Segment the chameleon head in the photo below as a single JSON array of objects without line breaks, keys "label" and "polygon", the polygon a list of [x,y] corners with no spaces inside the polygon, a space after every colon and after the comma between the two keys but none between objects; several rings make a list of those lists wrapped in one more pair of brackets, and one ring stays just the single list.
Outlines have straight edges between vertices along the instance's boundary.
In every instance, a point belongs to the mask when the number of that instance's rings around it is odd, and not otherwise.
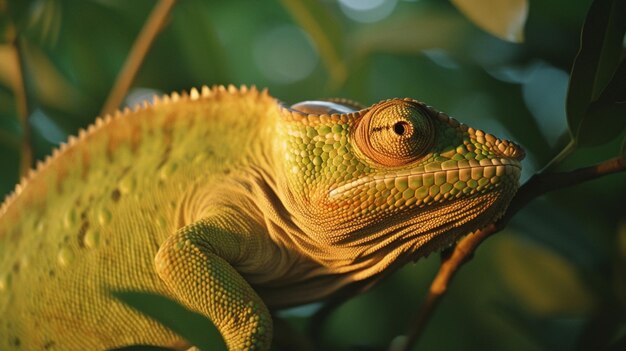
[{"label": "chameleon head", "polygon": [[334,247],[363,247],[362,255],[371,254],[378,248],[393,245],[400,251],[427,253],[450,243],[460,236],[487,224],[502,214],[517,189],[524,151],[514,143],[466,126],[420,102],[410,99],[393,99],[381,102],[363,110],[344,113],[308,114],[284,107],[278,129],[282,136],[275,144],[277,162],[282,164],[283,179],[278,182],[286,195],[283,202],[291,213],[296,212],[302,220],[299,224],[315,241]]}]

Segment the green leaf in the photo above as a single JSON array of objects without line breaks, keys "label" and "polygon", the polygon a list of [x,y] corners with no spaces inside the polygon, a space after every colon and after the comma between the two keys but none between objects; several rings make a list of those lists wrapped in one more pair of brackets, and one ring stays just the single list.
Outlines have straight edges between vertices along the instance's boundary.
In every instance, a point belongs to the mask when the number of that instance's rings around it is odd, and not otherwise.
[{"label": "green leaf", "polygon": [[[573,137],[577,139],[582,136],[587,143],[594,143],[597,138],[595,132],[591,132],[591,139],[584,135],[588,130],[582,126],[596,125],[602,122],[594,118],[613,118],[615,112],[613,107],[606,107],[606,98],[600,99],[602,94],[614,75],[620,59],[624,34],[626,30],[626,2],[622,0],[595,0],[591,5],[582,29],[580,49],[577,55],[572,69],[567,100],[567,114],[569,127]],[[591,104],[598,100],[602,101],[599,106],[595,106],[590,110]],[[622,86],[624,82],[615,81],[615,86]]]},{"label": "green leaf", "polygon": [[626,127],[626,58],[624,58],[615,72],[612,78],[598,99],[589,106],[587,114],[581,124],[579,136],[580,145],[597,145],[610,141],[619,135]]},{"label": "green leaf", "polygon": [[125,291],[112,292],[113,296],[124,303],[159,322],[184,338],[193,345],[204,351],[226,350],[226,346],[219,332],[208,318],[196,312],[191,311],[178,303],[164,296],[158,294],[146,292]]},{"label": "green leaf", "polygon": [[[181,48],[181,56],[180,61],[185,60],[185,69],[192,73],[198,84],[205,84],[210,81],[223,82],[230,82],[233,80],[229,72],[229,62],[223,49],[214,26],[209,15],[213,7],[208,2],[202,1],[181,1],[176,4],[176,10],[173,15],[180,20],[172,22],[172,29],[177,35],[176,40],[179,44]],[[207,60],[210,56],[210,64],[207,64]],[[199,32],[203,35],[193,35]]]},{"label": "green leaf", "polygon": [[347,69],[342,56],[342,52],[343,44],[341,40],[344,36],[342,33],[339,23],[329,12],[320,1],[314,0],[281,0],[281,2],[291,15],[298,23],[310,36],[314,42],[320,55],[330,74],[332,87],[336,87],[344,82],[347,77]]},{"label": "green leaf", "polygon": [[480,28],[497,37],[504,40],[517,43],[523,42],[523,31],[528,13],[528,4],[527,0],[452,0],[452,2],[460,11]]},{"label": "green leaf", "polygon": [[625,136],[622,143],[621,151],[621,155],[624,157],[626,157],[626,136]]},{"label": "green leaf", "polygon": [[31,86],[36,92],[38,100],[48,106],[63,111],[69,111],[75,107],[84,107],[81,105],[86,99],[86,93],[82,91],[71,81],[70,77],[66,76],[52,56],[40,46],[24,40],[23,45],[23,55],[29,62],[34,77],[30,80],[25,82],[26,86]]},{"label": "green leaf", "polygon": [[[437,48],[452,54],[456,57],[461,57],[470,51],[471,44],[478,31],[461,17],[432,4],[423,4],[415,11],[410,11],[396,15],[393,20],[383,21],[355,28],[350,37],[350,52],[356,57],[362,59],[376,52],[382,52],[398,54],[422,54],[423,50]],[[426,32],[424,28],[430,29]]]},{"label": "green leaf", "polygon": [[581,278],[580,273],[573,264],[562,256],[545,247],[526,241],[514,236],[509,236],[498,241],[497,256],[497,266],[502,273],[502,277],[515,297],[524,304],[526,308],[536,314],[548,315],[570,313],[588,313],[592,311],[596,302],[591,290],[587,287]]},{"label": "green leaf", "polygon": [[611,81],[607,85],[603,92],[598,101],[605,104],[612,103],[626,103],[626,57],[623,57],[618,67],[612,77]]},{"label": "green leaf", "polygon": [[626,126],[626,103],[602,104],[593,103],[590,107],[581,125],[581,131],[579,134],[579,141],[580,145],[591,146],[602,144],[612,140],[620,134]]},{"label": "green leaf", "polygon": [[48,44],[53,47],[56,43],[60,33],[63,14],[61,8],[60,0],[22,0],[18,1],[0,0],[0,43],[6,43],[12,40],[16,33],[21,36],[28,36],[31,41]]},{"label": "green leaf", "polygon": [[26,19],[33,16],[29,16],[29,9],[34,6],[35,0],[12,1],[6,0],[0,0],[0,44],[4,44],[8,43],[14,39],[17,33],[21,33],[26,27]]}]

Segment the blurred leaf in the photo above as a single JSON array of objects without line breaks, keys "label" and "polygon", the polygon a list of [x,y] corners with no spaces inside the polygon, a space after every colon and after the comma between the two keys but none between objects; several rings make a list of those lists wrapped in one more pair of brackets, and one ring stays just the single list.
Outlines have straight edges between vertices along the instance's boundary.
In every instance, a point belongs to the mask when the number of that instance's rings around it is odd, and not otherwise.
[{"label": "blurred leaf", "polygon": [[500,247],[496,249],[498,253],[498,262],[504,277],[511,289],[520,300],[535,313],[542,315],[549,315],[561,313],[571,313],[575,311],[579,313],[586,313],[592,310],[594,306],[594,300],[593,296],[580,279],[576,270],[568,261],[548,250],[539,246],[520,241],[517,237],[509,236],[510,240],[500,240]]},{"label": "blurred leaf", "polygon": [[[180,46],[181,54],[184,53],[185,67],[197,81],[196,85],[206,84],[211,81],[224,83],[233,81],[229,72],[229,61],[225,53],[213,23],[208,15],[212,9],[212,4],[205,1],[181,1],[176,4],[176,9],[173,14],[178,21],[174,20],[170,27],[176,34],[176,40]],[[203,35],[195,35],[198,31]]]},{"label": "blurred leaf", "polygon": [[542,350],[591,350],[595,348],[580,348],[579,339],[571,335],[580,335],[585,326],[586,320],[582,317],[567,315],[547,316],[538,318],[529,311],[523,306],[504,303],[499,303],[504,319],[499,323],[510,324],[514,326],[517,333],[524,335],[531,341],[533,349]]},{"label": "blurred leaf", "polygon": [[520,230],[524,237],[541,247],[549,250],[573,264],[577,270],[584,272],[592,271],[596,267],[605,264],[604,253],[599,242],[589,235],[588,231],[584,226],[585,220],[561,208],[558,203],[541,197],[532,202],[518,213],[511,221],[511,225]]},{"label": "blurred leaf", "polygon": [[52,46],[57,42],[61,27],[63,14],[62,7],[59,0],[37,0],[39,1],[34,1],[30,7],[30,13],[25,22],[25,26],[24,31],[31,31],[36,39],[42,43],[46,43]]},{"label": "blurred leaf", "polygon": [[351,45],[349,51],[360,57],[365,57],[375,52],[385,52],[397,54],[411,54],[420,53],[426,49],[438,48],[450,52],[460,51],[465,53],[472,33],[471,26],[461,18],[434,6],[422,6],[419,11],[412,11],[400,14],[389,20],[361,27],[352,34],[348,41]]},{"label": "blurred leaf", "polygon": [[24,40],[22,45],[24,58],[28,61],[31,75],[30,79],[25,83],[34,89],[37,100],[47,106],[64,111],[68,111],[78,108],[82,108],[81,104],[85,99],[82,92],[73,85],[68,78],[64,76],[51,57],[39,46],[34,43]]},{"label": "blurred leaf", "polygon": [[623,157],[626,157],[626,136],[625,136],[622,142],[621,153]]},{"label": "blurred leaf", "polygon": [[339,23],[324,6],[320,1],[314,0],[281,0],[281,2],[299,24],[310,36],[315,43],[318,51],[331,76],[331,85],[334,87],[341,85],[347,77],[347,69],[343,60],[342,53],[343,44],[342,41],[343,36]]},{"label": "blurred leaf", "polygon": [[26,16],[28,13],[28,9],[35,0],[10,1],[8,0],[0,0],[0,44],[4,44],[14,39],[16,28],[18,25],[17,31],[22,31],[22,22],[30,16]]},{"label": "blurred leaf", "polygon": [[[397,1],[394,12],[385,20],[368,24],[354,22],[342,15],[336,1],[316,0],[340,20],[350,35],[338,32],[323,39],[338,43],[336,57],[357,58],[344,65],[349,83],[342,87],[341,95],[368,103],[393,96],[414,96],[457,116],[471,125],[521,142],[530,154],[524,164],[526,171],[541,163],[550,150],[521,97],[531,63],[546,62],[561,69],[569,69],[578,46],[579,27],[591,0],[533,1],[524,31],[526,45],[510,44],[480,30],[444,1]],[[154,1],[98,0],[56,0],[62,7],[61,28],[56,46],[41,44],[41,27],[28,26],[36,3],[48,0],[0,0],[18,14],[12,20],[26,46],[37,46],[47,63],[29,57],[28,47],[24,48],[30,102],[65,131],[73,131],[91,121]],[[527,308],[524,294],[530,290],[530,300],[572,300],[565,288],[542,290],[549,297],[541,298],[540,282],[562,286],[559,273],[552,283],[546,274],[559,270],[533,264],[536,246],[526,258],[523,244],[514,252],[513,275],[520,268],[525,285],[512,296],[506,292],[515,276],[488,273],[503,268],[493,262],[497,255],[505,255],[496,242],[509,237],[494,237],[458,277],[425,334],[426,349],[509,350],[575,349],[581,333],[578,325],[600,321],[586,316],[570,318],[581,306],[573,303],[573,312],[544,317]],[[264,30],[283,25],[291,19],[282,2],[218,1],[193,0],[181,2],[141,70],[138,85],[167,91],[220,80],[268,85],[275,95],[292,102],[320,95],[329,67],[326,61],[307,79],[287,86],[263,78],[253,58],[254,45]],[[615,270],[613,250],[615,225],[624,214],[621,209],[626,182],[618,175],[551,195],[550,202],[523,217],[518,213],[516,225],[529,241],[537,242],[543,253],[558,260],[581,277],[595,291],[612,295],[616,277],[623,280],[624,270]],[[386,281],[395,283],[363,295],[338,312],[324,334],[329,345],[349,345],[356,341],[365,349],[382,345],[403,330],[413,309],[406,309],[424,294],[440,260],[434,255],[404,268],[413,269],[403,276],[394,275]],[[5,192],[15,189],[19,132],[11,90],[0,82],[0,188]],[[73,87],[68,98],[85,107],[73,106],[69,110],[53,98],[42,101],[37,86],[55,75],[41,74],[47,64]],[[615,155],[620,139],[599,148],[581,150],[568,159],[567,168],[574,168]],[[509,303],[524,313],[528,323],[556,341],[543,346],[543,336],[512,321],[498,302]],[[33,138],[40,158],[52,147],[41,129],[34,129]],[[502,81],[489,75],[497,68],[513,70],[512,79]],[[325,36],[329,29],[326,18],[307,13]],[[453,64],[447,66],[441,56],[422,55],[423,50],[435,48],[448,55]],[[623,315],[624,304],[616,305],[613,299],[604,299],[601,306]],[[222,59],[216,60],[218,47],[230,69],[224,79]],[[555,208],[569,213],[565,220],[557,218]],[[592,206],[579,199],[603,198]],[[11,71],[1,56],[0,70]],[[148,350],[148,346],[135,346],[124,350]],[[467,323],[459,315],[472,315],[472,323]],[[605,92],[621,90],[607,88],[597,96],[609,97]],[[571,285],[577,297],[579,286]],[[456,331],[453,339],[449,337],[451,329]],[[626,156],[626,138],[622,150]],[[69,94],[61,87],[59,94]],[[548,89],[542,93],[555,95]]]},{"label": "blurred leaf", "polygon": [[0,43],[5,43],[11,40],[13,34],[9,32],[15,30],[22,35],[25,34],[40,43],[47,43],[51,45],[55,44],[59,36],[62,22],[62,12],[60,0],[24,0],[18,1],[0,0]]},{"label": "blurred leaf", "polygon": [[528,5],[527,0],[452,0],[452,3],[473,22],[479,27],[491,34],[501,39],[512,42],[520,43],[524,41],[523,34],[524,27],[528,13]]},{"label": "blurred leaf", "polygon": [[[577,141],[579,137],[586,143],[592,144],[604,141],[608,138],[598,138],[603,133],[598,133],[593,129],[589,130],[585,128],[591,125],[602,126],[602,121],[613,118],[615,114],[620,114],[620,108],[608,107],[603,103],[590,111],[590,107],[594,101],[605,101],[600,96],[613,76],[620,59],[624,34],[626,30],[626,2],[622,0],[595,0],[591,5],[582,29],[580,49],[576,58],[572,69],[567,100],[567,110],[569,127],[572,134]],[[624,83],[618,80],[615,85],[621,87]],[[614,130],[608,131],[609,126],[602,131],[611,134]]]},{"label": "blurred leaf", "polygon": [[220,334],[210,320],[201,314],[189,310],[178,303],[164,296],[158,294],[145,292],[122,291],[112,292],[114,297],[137,310],[159,322],[184,338],[191,344],[194,345],[204,351],[226,350],[226,347]]}]

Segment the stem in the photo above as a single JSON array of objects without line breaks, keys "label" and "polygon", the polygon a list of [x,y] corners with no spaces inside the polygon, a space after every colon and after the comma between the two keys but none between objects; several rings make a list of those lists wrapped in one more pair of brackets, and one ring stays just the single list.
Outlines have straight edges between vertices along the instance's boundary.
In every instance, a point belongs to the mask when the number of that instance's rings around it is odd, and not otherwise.
[{"label": "stem", "polygon": [[[491,224],[460,240],[449,257],[444,259],[414,322],[407,334],[407,339],[401,350],[410,350],[422,334],[434,311],[445,294],[451,280],[463,264],[470,260],[477,247],[487,238],[504,228],[513,216],[535,198],[548,192],[575,185],[613,173],[626,171],[626,157],[617,157],[592,166],[577,169],[569,172],[547,173],[539,173],[530,178],[520,189],[509,205],[503,217]],[[563,150],[574,147],[570,145]],[[554,158],[558,163],[559,156]],[[565,155],[564,151],[558,155]]]},{"label": "stem", "polygon": [[12,63],[16,73],[13,80],[13,87],[20,126],[22,130],[20,160],[20,177],[25,177],[31,168],[33,163],[33,150],[31,140],[31,130],[28,118],[29,114],[24,78],[25,73],[22,58],[22,53],[18,36],[13,23],[9,23],[7,31],[7,35],[11,49],[10,51]]},{"label": "stem", "polygon": [[159,32],[163,27],[168,15],[175,4],[176,0],[160,0],[152,11],[138,36],[135,41],[131,50],[121,70],[120,71],[108,97],[101,111],[101,115],[114,112],[120,105],[127,93],[147,53]]}]

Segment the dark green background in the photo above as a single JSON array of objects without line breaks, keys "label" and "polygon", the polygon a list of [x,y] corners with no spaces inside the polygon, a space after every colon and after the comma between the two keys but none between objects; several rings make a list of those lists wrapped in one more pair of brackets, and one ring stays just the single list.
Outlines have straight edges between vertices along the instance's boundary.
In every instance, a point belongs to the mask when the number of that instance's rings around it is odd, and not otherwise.
[{"label": "dark green background", "polygon": [[[523,180],[544,166],[568,141],[564,102],[569,74],[579,43],[579,34],[590,0],[531,0],[524,44],[510,44],[481,31],[445,0],[398,1],[390,15],[375,23],[360,23],[347,17],[336,1],[323,1],[325,13],[318,22],[338,25],[334,39],[347,71],[346,79],[330,73],[313,44],[279,1],[239,0],[225,1],[183,0],[178,3],[137,76],[131,96],[183,90],[206,84],[250,84],[269,88],[271,94],[288,103],[317,98],[343,97],[369,104],[390,97],[411,97],[420,99],[470,125],[519,142],[527,150]],[[598,349],[602,346],[626,347],[626,213],[626,175],[618,174],[548,195],[531,203],[514,218],[507,229],[485,242],[456,278],[416,350],[561,350]],[[57,144],[95,120],[133,41],[155,2],[151,0],[0,1],[4,11],[0,26],[5,31],[8,19],[17,25],[20,36],[36,159],[46,157]],[[403,269],[370,292],[348,302],[331,316],[324,333],[327,344],[340,349],[352,346],[384,347],[405,331],[437,269],[440,257],[433,255]],[[17,182],[20,130],[12,90],[4,73],[11,70],[4,56],[0,56],[0,193],[9,193]],[[580,148],[558,167],[563,171],[612,158],[619,153],[621,138],[595,148]],[[289,313],[295,326],[303,326],[310,308]]]}]

